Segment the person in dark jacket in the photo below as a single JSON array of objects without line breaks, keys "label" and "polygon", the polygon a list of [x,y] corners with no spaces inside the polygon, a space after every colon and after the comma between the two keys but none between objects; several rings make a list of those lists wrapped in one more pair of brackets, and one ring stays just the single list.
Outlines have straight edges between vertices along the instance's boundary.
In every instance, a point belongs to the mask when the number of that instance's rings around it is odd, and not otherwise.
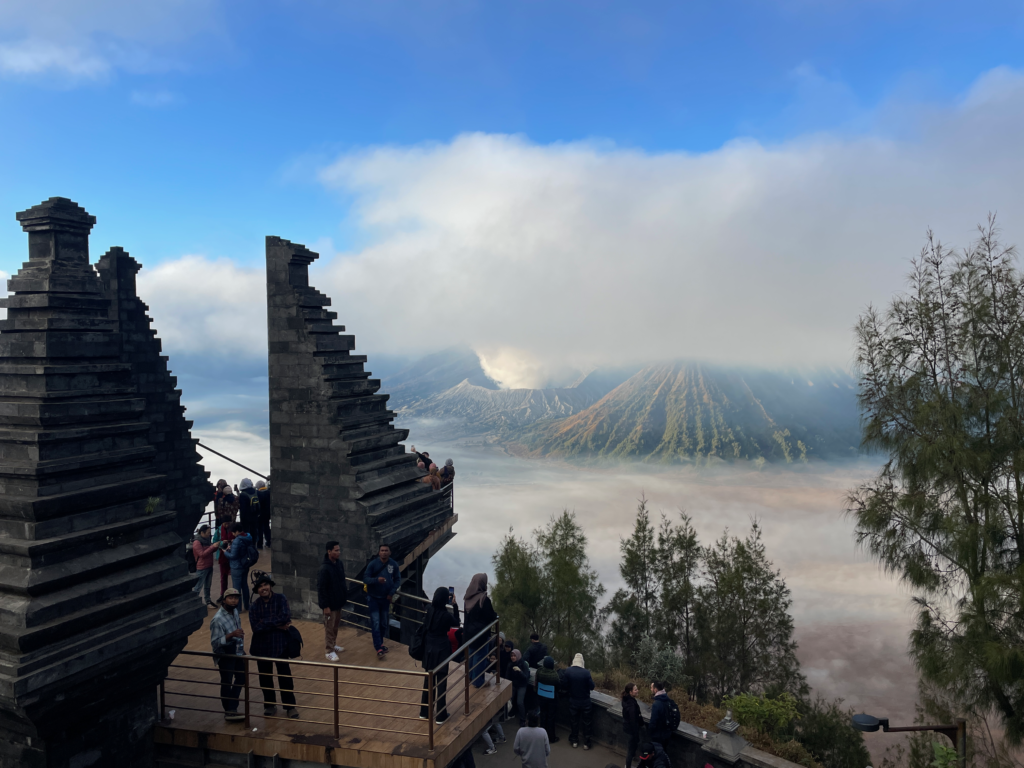
[{"label": "person in dark jacket", "polygon": [[[459,610],[456,600],[445,587],[438,587],[435,591],[422,628],[424,643],[424,655],[422,663],[423,670],[433,670],[452,654],[448,633],[451,628],[460,626]],[[446,721],[449,717],[446,707],[448,664],[444,665],[434,676],[435,696],[435,723],[440,724]],[[420,719],[429,719],[429,701],[426,680],[421,698]],[[452,611],[448,610],[448,605],[452,605]]]},{"label": "person in dark jacket", "polygon": [[668,695],[664,683],[657,681],[651,683],[651,690],[654,695],[652,704],[650,722],[648,730],[650,741],[665,746],[671,738],[671,729],[669,721],[669,712]]},{"label": "person in dark jacket", "polygon": [[[259,596],[251,602],[249,614],[252,636],[249,655],[265,658],[256,662],[264,701],[264,716],[276,715],[276,691],[274,687],[273,668],[276,662],[278,682],[285,711],[290,718],[298,718],[299,714],[295,706],[294,684],[286,654],[288,630],[291,626],[290,608],[286,597],[281,594],[275,594],[272,589],[275,583],[268,574],[262,574],[253,587]],[[275,662],[269,659],[281,659]]]},{"label": "person in dark jacket", "polygon": [[632,768],[632,762],[637,753],[639,741],[644,723],[637,698],[638,686],[631,682],[626,685],[621,700],[624,732],[629,736],[627,749],[625,768]]},{"label": "person in dark jacket", "polygon": [[518,649],[513,649],[510,654],[509,677],[512,681],[513,693],[512,700],[518,713],[521,728],[525,727],[526,721],[526,715],[525,696],[530,683],[530,671],[529,666]]},{"label": "person in dark jacket", "polygon": [[378,659],[382,659],[389,650],[384,641],[389,631],[389,610],[401,583],[400,567],[398,563],[390,559],[390,547],[386,544],[381,544],[378,549],[378,557],[374,558],[365,568],[363,581],[366,586],[368,611],[371,624],[371,634]]},{"label": "person in dark jacket", "polygon": [[255,543],[257,536],[258,504],[254,509],[253,502],[257,497],[256,491],[250,478],[244,478],[240,484],[240,489],[238,494],[239,514],[239,519],[242,524],[244,530],[252,536]]},{"label": "person in dark jacket", "polygon": [[271,548],[271,500],[270,485],[263,479],[256,481],[256,499],[258,503],[258,509],[256,517],[256,541],[258,549],[262,549],[265,543],[267,548]]},{"label": "person in dark jacket", "polygon": [[591,674],[585,667],[582,653],[577,653],[574,658],[572,666],[565,672],[564,677],[570,700],[569,704],[571,728],[570,733],[570,742],[574,749],[579,745],[579,736],[582,729],[583,745],[583,750],[589,750],[591,746],[591,707],[590,692],[596,688]]},{"label": "person in dark jacket", "polygon": [[509,674],[511,663],[511,655],[515,647],[514,642],[506,637],[498,649],[498,667],[500,671],[502,680],[506,680],[510,678]]},{"label": "person in dark jacket", "polygon": [[556,743],[559,739],[556,734],[556,722],[558,695],[558,691],[560,680],[555,668],[554,661],[551,656],[546,655],[536,673],[537,693],[540,711],[540,724],[547,732],[549,739],[549,743]]},{"label": "person in dark jacket", "polygon": [[336,645],[337,635],[343,609],[347,601],[347,585],[345,572],[341,557],[340,545],[338,541],[327,541],[326,552],[318,574],[318,604],[324,614],[326,660],[334,662],[339,660],[338,653],[345,651],[343,647]]},{"label": "person in dark jacket", "polygon": [[642,768],[671,768],[671,763],[666,753],[660,744],[651,742],[646,742],[640,746],[638,766],[642,766]]},{"label": "person in dark jacket", "polygon": [[[468,640],[481,632],[498,618],[487,592],[487,574],[479,573],[473,576],[464,598],[464,637]],[[485,635],[473,643],[470,653],[471,680],[474,686],[479,688],[484,684],[488,653],[491,648],[490,638]]]},{"label": "person in dark jacket", "polygon": [[540,642],[539,633],[533,632],[530,636],[530,644],[524,654],[524,657],[530,667],[539,669],[541,664],[548,653],[548,649],[546,645]]}]

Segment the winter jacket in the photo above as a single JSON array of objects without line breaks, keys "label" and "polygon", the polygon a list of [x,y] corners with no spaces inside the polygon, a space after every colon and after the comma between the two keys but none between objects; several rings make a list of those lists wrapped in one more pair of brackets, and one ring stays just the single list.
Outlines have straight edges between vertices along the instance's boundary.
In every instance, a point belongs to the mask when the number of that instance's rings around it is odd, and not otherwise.
[{"label": "winter jacket", "polygon": [[253,488],[245,488],[240,491],[238,495],[239,515],[240,521],[247,531],[251,532],[255,527],[257,519],[258,504],[256,509],[253,508],[253,500],[256,499],[256,490]]},{"label": "winter jacket", "polygon": [[650,756],[647,760],[640,759],[637,765],[641,768],[671,768],[671,763],[665,751],[659,743],[653,742],[655,749],[654,754]]},{"label": "winter jacket", "polygon": [[671,729],[669,723],[669,715],[670,711],[668,703],[668,694],[660,692],[654,696],[651,710],[651,714],[649,726],[649,734],[651,741],[658,742],[663,744],[669,740],[671,736]]},{"label": "winter jacket", "polygon": [[257,489],[256,493],[259,503],[259,518],[269,519],[271,515],[271,492],[269,488],[264,488],[262,489]]},{"label": "winter jacket", "polygon": [[625,733],[638,737],[644,722],[642,716],[638,701],[632,696],[627,696],[622,699],[622,707],[623,725]]},{"label": "winter jacket", "polygon": [[516,662],[510,662],[508,669],[508,677],[512,682],[513,688],[517,689],[525,687],[530,683],[530,669],[525,659],[521,658]]},{"label": "winter jacket", "polygon": [[[485,596],[482,601],[465,615],[464,636],[467,641],[482,631],[498,617],[488,596]],[[474,649],[478,649],[486,644],[487,640],[486,636],[474,643]]]},{"label": "winter jacket", "polygon": [[591,692],[595,687],[590,671],[582,667],[574,667],[567,668],[564,673],[564,678],[566,686],[568,690],[570,699],[581,700],[589,700]]},{"label": "winter jacket", "polygon": [[501,679],[509,679],[509,675],[511,663],[511,652],[515,647],[513,641],[507,641],[510,646],[508,651],[505,650],[504,645],[499,646],[497,656]]},{"label": "winter jacket", "polygon": [[[367,586],[367,592],[370,597],[379,598],[385,598],[395,595],[401,583],[400,566],[395,560],[390,559],[384,564],[379,557],[375,557],[365,568],[363,581]],[[382,577],[386,580],[382,585],[377,579]]]},{"label": "winter jacket", "polygon": [[454,606],[452,613],[446,609],[438,610],[432,604],[428,609],[428,614],[425,618],[424,655],[422,666],[424,670],[432,670],[452,654],[448,633],[450,629],[460,627],[459,609]]},{"label": "winter jacket", "polygon": [[329,555],[325,554],[319,570],[317,583],[318,595],[318,605],[321,609],[328,608],[333,611],[342,609],[347,601],[347,582],[343,563],[340,558],[336,563],[332,562]]},{"label": "winter jacket", "polygon": [[558,697],[558,691],[560,684],[560,678],[558,672],[553,669],[549,669],[542,666],[537,668],[536,679],[538,686],[541,684],[552,686],[556,701]]},{"label": "winter jacket", "polygon": [[218,545],[212,542],[208,543],[204,543],[202,539],[198,537],[193,540],[192,545],[193,553],[195,557],[197,571],[206,570],[213,567],[214,554]]},{"label": "winter jacket", "polygon": [[531,642],[524,654],[524,657],[527,661],[529,666],[533,668],[539,668],[545,657],[549,655],[547,646],[539,642]]},{"label": "winter jacket", "polygon": [[230,548],[227,552],[228,559],[232,570],[241,570],[246,568],[246,554],[254,545],[251,535],[246,532],[241,533],[232,540]]}]

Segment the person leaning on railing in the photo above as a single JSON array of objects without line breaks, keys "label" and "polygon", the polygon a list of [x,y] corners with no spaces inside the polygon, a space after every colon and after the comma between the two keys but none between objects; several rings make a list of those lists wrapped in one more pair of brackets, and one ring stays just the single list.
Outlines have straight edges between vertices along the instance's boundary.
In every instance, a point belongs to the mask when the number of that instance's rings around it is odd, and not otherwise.
[{"label": "person leaning on railing", "polygon": [[245,681],[245,669],[242,657],[244,653],[244,631],[241,626],[238,608],[240,597],[239,591],[230,587],[222,594],[220,607],[211,620],[210,633],[212,652],[217,655],[216,662],[219,669],[221,685],[220,692],[225,721],[243,721],[246,715],[238,712],[240,694]]},{"label": "person leaning on railing", "polygon": [[[459,609],[454,597],[445,587],[438,587],[435,591],[421,630],[424,634],[424,653],[422,664],[424,670],[432,670],[441,665],[452,653],[448,633],[451,628],[460,626]],[[436,724],[444,723],[449,717],[446,707],[448,664],[444,663],[434,676]],[[425,685],[421,699],[420,719],[429,720],[429,694]],[[453,611],[447,610],[450,604]]]}]

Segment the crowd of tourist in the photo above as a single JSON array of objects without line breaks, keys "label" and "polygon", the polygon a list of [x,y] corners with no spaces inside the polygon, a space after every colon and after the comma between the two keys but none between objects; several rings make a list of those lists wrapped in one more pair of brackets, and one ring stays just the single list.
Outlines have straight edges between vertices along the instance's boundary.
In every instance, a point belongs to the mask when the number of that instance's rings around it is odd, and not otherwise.
[{"label": "crowd of tourist", "polygon": [[231,585],[238,593],[242,610],[248,610],[250,603],[250,591],[246,582],[250,570],[259,559],[259,551],[271,545],[271,495],[269,482],[260,478],[255,485],[249,478],[245,478],[233,489],[224,478],[219,480],[215,488],[213,503],[213,526],[205,522],[200,526],[191,544],[190,554],[194,560],[196,575],[194,590],[209,606],[218,607],[212,596],[214,573],[219,572],[219,593],[222,599],[228,589],[230,576]]},{"label": "crowd of tourist", "polygon": [[417,467],[426,470],[428,474],[417,481],[430,484],[433,490],[439,490],[453,483],[455,474],[454,462],[451,458],[447,459],[442,467],[438,468],[437,464],[431,459],[428,452],[418,452],[415,446],[411,446],[411,450],[417,457]]},{"label": "crowd of tourist", "polygon": [[[576,653],[568,666],[560,669],[537,633],[531,634],[526,649],[516,648],[514,639],[486,631],[498,617],[487,591],[487,575],[480,573],[472,576],[461,612],[453,587],[436,587],[410,650],[425,671],[434,670],[433,718],[438,725],[447,722],[447,665],[443,663],[468,641],[470,683],[479,689],[499,678],[512,682],[512,698],[507,708],[491,719],[480,735],[487,755],[493,755],[506,739],[502,722],[513,717],[520,723],[512,748],[525,768],[546,768],[553,744],[557,743],[556,716],[560,701],[565,700],[570,718],[569,741],[572,748],[592,749],[592,692],[596,685],[581,653]],[[289,660],[300,655],[302,641],[292,623],[288,598],[274,591],[275,583],[269,573],[256,572],[251,603],[244,582],[247,554],[259,548],[242,522],[225,519],[221,541],[215,544],[206,525],[194,544],[199,570],[206,573],[196,585],[208,592],[214,556],[219,553],[228,563],[233,586],[224,590],[211,623],[211,644],[220,674],[222,708],[227,721],[240,721],[239,702],[244,680],[245,631],[240,614],[248,609],[250,638],[248,654],[255,657],[265,716],[276,716],[278,692],[287,717],[299,718]],[[654,699],[644,741],[645,724],[637,698],[639,687],[630,682],[622,693],[623,728],[628,738],[626,768],[633,768],[634,757],[643,768],[671,768],[664,747],[679,724],[679,711],[660,681],[651,683]],[[386,656],[390,611],[401,585],[400,567],[383,544],[362,574],[373,646],[379,660]],[[324,616],[324,646],[327,662],[338,662],[344,649],[336,644],[341,617],[350,596],[339,541],[327,541],[318,576],[317,599]],[[429,692],[422,691],[419,719],[431,718]],[[220,490],[223,500],[232,497],[226,483]],[[471,752],[462,765],[472,765]]]}]

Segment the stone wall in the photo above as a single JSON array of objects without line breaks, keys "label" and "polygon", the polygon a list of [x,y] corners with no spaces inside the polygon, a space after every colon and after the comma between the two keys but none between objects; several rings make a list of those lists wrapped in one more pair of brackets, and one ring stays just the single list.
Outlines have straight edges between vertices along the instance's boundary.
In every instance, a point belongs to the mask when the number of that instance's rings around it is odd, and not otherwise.
[{"label": "stone wall", "polygon": [[380,385],[365,368],[367,357],[353,354],[355,338],[333,323],[338,314],[328,310],[330,299],[309,285],[308,266],[319,256],[305,247],[277,237],[267,237],[267,276],[271,473],[274,497],[273,563],[275,580],[284,587],[296,615],[312,618],[323,616],[316,603],[316,578],[327,540],[340,540],[347,575],[358,578],[381,543],[389,544],[398,563],[451,515],[450,497],[416,481],[426,473],[416,467],[416,459],[400,444],[409,433],[393,426],[394,413],[387,408],[388,396],[378,392]]},{"label": "stone wall", "polygon": [[[742,742],[736,744],[727,736],[705,731],[683,721],[666,749],[674,768],[704,768],[707,764],[717,768],[733,768],[745,765],[761,768],[802,768],[796,764],[757,749]],[[624,756],[628,745],[628,737],[623,730],[622,707],[618,699],[595,691],[592,695],[592,732],[595,741],[616,751]],[[570,726],[568,700],[564,697],[559,704],[559,724],[567,728]],[[646,722],[650,720],[650,706],[640,701],[641,710]]]},{"label": "stone wall", "polygon": [[[69,199],[53,198],[16,216],[29,235],[29,261],[9,280],[8,317],[0,323],[0,765],[48,768],[151,765],[157,685],[191,633],[200,626],[207,610],[191,591],[193,581],[181,556],[182,540],[177,532],[202,510],[187,506],[205,483],[194,452],[172,460],[158,424],[179,407],[175,393],[150,376],[163,362],[150,359],[159,346],[135,344],[141,321],[122,335],[122,316],[89,259],[89,233],[96,220]],[[191,497],[170,489],[175,472],[184,472]],[[132,298],[124,285],[117,291],[127,305]],[[170,425],[178,440],[182,423]]]}]

